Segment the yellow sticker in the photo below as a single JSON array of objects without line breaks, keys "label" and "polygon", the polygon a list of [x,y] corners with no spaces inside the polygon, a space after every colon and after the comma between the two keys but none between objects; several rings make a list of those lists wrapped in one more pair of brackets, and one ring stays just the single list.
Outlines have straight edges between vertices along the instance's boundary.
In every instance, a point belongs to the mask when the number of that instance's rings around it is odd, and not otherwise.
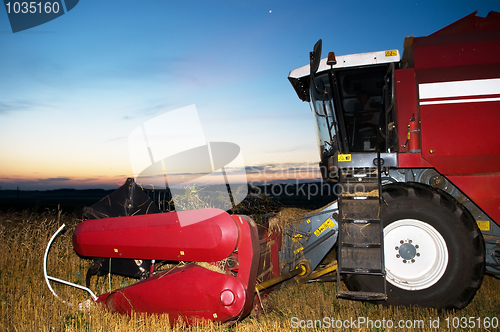
[{"label": "yellow sticker", "polygon": [[340,162],[351,161],[351,154],[339,154],[338,157],[338,161]]},{"label": "yellow sticker", "polygon": [[184,251],[180,251],[180,255],[182,256],[186,254],[185,253]]},{"label": "yellow sticker", "polygon": [[314,233],[318,238],[327,228],[332,228],[335,224],[329,217]]},{"label": "yellow sticker", "polygon": [[479,229],[482,231],[490,231],[490,225],[488,220],[477,220],[477,224]]},{"label": "yellow sticker", "polygon": [[299,248],[295,250],[294,249],[294,254],[298,254],[300,252],[305,248],[301,247]]},{"label": "yellow sticker", "polygon": [[309,219],[307,219],[306,223],[311,223],[311,220]]},{"label": "yellow sticker", "polygon": [[299,241],[302,237],[302,235],[300,234],[295,235],[292,239],[293,239],[293,242],[295,242]]},{"label": "yellow sticker", "polygon": [[385,55],[386,57],[395,56],[397,55],[397,50],[391,50],[389,51],[385,51]]},{"label": "yellow sticker", "polygon": [[116,254],[118,251],[118,249],[115,248],[114,251]]}]

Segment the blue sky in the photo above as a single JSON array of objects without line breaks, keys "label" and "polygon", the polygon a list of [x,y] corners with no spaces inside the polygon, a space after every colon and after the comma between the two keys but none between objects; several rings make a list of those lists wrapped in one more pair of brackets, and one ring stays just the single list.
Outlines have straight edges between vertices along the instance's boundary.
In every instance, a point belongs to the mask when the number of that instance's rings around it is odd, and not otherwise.
[{"label": "blue sky", "polygon": [[307,64],[309,52],[319,38],[323,38],[323,52],[333,51],[339,55],[402,48],[404,36],[425,36],[477,10],[479,16],[486,16],[490,10],[500,11],[500,1],[280,1],[249,1],[82,0],[72,11],[50,22],[18,33],[12,33],[5,9],[0,8],[0,184],[2,189],[32,189],[116,187],[132,174],[128,145],[128,135],[141,124],[163,113],[195,104],[206,141],[226,141],[238,144],[246,166],[315,167],[319,157],[309,105],[299,100],[287,79],[290,70]]}]

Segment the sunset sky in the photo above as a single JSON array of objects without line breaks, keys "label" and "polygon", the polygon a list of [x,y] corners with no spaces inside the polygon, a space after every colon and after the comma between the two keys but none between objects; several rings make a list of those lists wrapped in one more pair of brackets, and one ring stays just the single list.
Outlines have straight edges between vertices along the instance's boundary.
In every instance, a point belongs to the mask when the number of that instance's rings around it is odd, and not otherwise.
[{"label": "sunset sky", "polygon": [[[200,124],[184,131],[208,142],[231,142],[239,145],[242,159],[248,170],[248,182],[264,176],[263,169],[272,178],[296,178],[293,168],[300,168],[303,177],[319,178],[319,174],[307,172],[316,169],[319,157],[312,116],[308,105],[299,100],[287,79],[289,71],[308,63],[308,55],[317,39],[323,39],[323,55],[332,50],[338,55],[395,49],[402,51],[405,35],[425,36],[477,10],[479,16],[486,16],[490,10],[500,11],[500,0],[467,1],[459,0],[433,1],[329,1],[251,0],[244,1],[82,0],[68,13],[52,21],[25,31],[12,33],[5,7],[0,8],[0,184],[3,189],[106,188],[116,188],[133,174],[129,150],[129,135],[144,123],[167,112],[195,104]],[[167,131],[179,130],[178,124],[168,123]],[[167,144],[177,145],[171,139]]]}]

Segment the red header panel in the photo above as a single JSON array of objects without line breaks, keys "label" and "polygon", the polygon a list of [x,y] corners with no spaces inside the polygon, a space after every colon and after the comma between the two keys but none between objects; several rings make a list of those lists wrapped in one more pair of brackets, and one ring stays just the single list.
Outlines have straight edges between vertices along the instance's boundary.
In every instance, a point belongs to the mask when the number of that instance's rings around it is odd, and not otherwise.
[{"label": "red header panel", "polygon": [[73,235],[73,244],[76,252],[80,255],[90,257],[100,257],[165,260],[180,261],[196,261],[213,262],[221,260],[229,256],[235,250],[238,239],[238,229],[232,217],[224,211],[210,208],[206,209],[111,218],[82,221],[76,228]]}]

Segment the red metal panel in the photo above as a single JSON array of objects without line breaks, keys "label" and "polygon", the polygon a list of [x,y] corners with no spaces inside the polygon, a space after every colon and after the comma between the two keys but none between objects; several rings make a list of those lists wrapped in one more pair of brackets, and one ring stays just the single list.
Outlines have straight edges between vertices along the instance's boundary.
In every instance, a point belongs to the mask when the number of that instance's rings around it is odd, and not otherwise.
[{"label": "red metal panel", "polygon": [[272,273],[273,278],[275,278],[279,276],[281,271],[280,272],[279,255],[279,251],[281,250],[282,236],[281,231],[279,234],[279,229],[274,229],[270,231],[272,232],[271,239],[271,259],[273,270],[272,268],[273,275]]},{"label": "red metal panel", "polygon": [[[424,83],[439,82],[458,81],[467,80],[488,79],[500,77],[500,65],[482,64],[471,64],[461,66],[458,68],[454,66],[448,67],[433,68],[417,69],[418,84]],[[500,48],[499,50],[496,52],[500,52]]]},{"label": "red metal panel", "polygon": [[448,179],[459,188],[473,201],[491,218],[500,226],[500,173],[495,174],[476,174],[466,175],[448,176]]},{"label": "red metal panel", "polygon": [[106,305],[111,311],[128,314],[136,313],[161,314],[165,313],[169,315],[170,325],[174,324],[179,320],[189,324],[195,324],[201,320],[212,321],[225,321],[236,318],[241,314],[246,302],[246,292],[242,283],[233,276],[211,271],[192,263],[188,265],[159,273],[152,277],[131,286],[109,293],[101,295],[97,301]]},{"label": "red metal panel", "polygon": [[476,16],[477,10],[463,18],[431,34],[431,36],[440,35],[446,35],[476,31],[500,30],[500,13],[493,11],[489,12],[485,18]]},{"label": "red metal panel", "polygon": [[398,155],[398,164],[400,168],[428,168],[432,167],[424,158],[423,160],[421,153],[401,153],[399,154]]},{"label": "red metal panel", "polygon": [[281,249],[282,235],[279,229],[269,229],[269,222],[263,225],[260,225],[258,229],[259,230],[260,246],[261,253],[260,254],[259,271],[258,282],[262,282],[280,276],[279,253]]},{"label": "red metal panel", "polygon": [[[450,180],[493,219],[500,221],[500,138],[497,127],[500,120],[500,14],[491,11],[486,18],[476,17],[474,13],[427,37],[414,38],[413,43],[414,65],[419,92],[419,103],[421,126],[422,157],[438,171]],[[400,157],[400,164],[411,164],[409,158],[405,161]]]},{"label": "red metal panel", "polygon": [[184,261],[197,261],[214,262],[224,259],[232,253],[236,246],[238,239],[238,229],[232,217],[224,211],[217,209],[203,209],[198,210],[113,218],[83,221],[76,228],[73,235],[73,244],[76,252],[82,256],[95,257],[146,259]]},{"label": "red metal panel", "polygon": [[491,173],[500,172],[500,135],[498,135],[498,125],[500,121],[500,101],[484,102],[463,102],[457,103],[420,105],[421,122],[422,156],[442,174],[447,176],[460,174]]},{"label": "red metal panel", "polygon": [[416,38],[413,41],[414,65],[415,69],[430,68],[441,68],[455,66],[475,65],[484,64],[494,64],[498,62],[498,53],[500,49],[500,41],[499,30],[493,30],[489,31],[479,31],[464,33],[441,35],[434,35]]},{"label": "red metal panel", "polygon": [[246,294],[246,302],[240,316],[244,317],[252,311],[255,291],[255,287],[257,278],[260,254],[260,244],[258,232],[256,224],[250,217],[242,215],[233,215],[233,217],[236,222],[240,235],[238,243],[238,256],[239,268],[236,278],[243,284]]},{"label": "red metal panel", "polygon": [[415,72],[413,68],[408,69],[395,70],[395,87],[397,111],[397,120],[396,118],[400,152],[404,152],[408,151],[408,147],[404,148],[402,147],[405,143],[407,139],[407,125],[414,114],[417,119],[419,119],[417,104],[417,86],[415,76]]},{"label": "red metal panel", "polygon": [[486,38],[476,37],[470,42],[466,44],[463,35],[451,36],[440,36],[432,39],[432,43],[425,39],[431,37],[414,38],[414,45],[415,69],[427,68],[448,67],[446,66],[487,64],[496,63],[497,59],[497,54],[499,50],[498,37],[498,31],[493,31],[488,33],[492,37],[487,39]]}]

